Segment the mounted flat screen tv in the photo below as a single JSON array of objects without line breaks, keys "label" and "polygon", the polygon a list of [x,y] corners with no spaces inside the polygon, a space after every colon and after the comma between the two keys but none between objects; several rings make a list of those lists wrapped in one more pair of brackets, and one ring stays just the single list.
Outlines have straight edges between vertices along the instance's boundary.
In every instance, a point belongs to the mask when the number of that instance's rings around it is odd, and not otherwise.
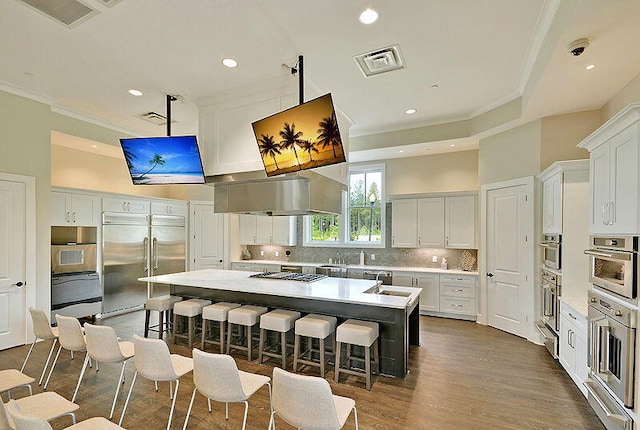
[{"label": "mounted flat screen tv", "polygon": [[134,185],[198,184],[205,183],[204,174],[196,136],[172,136],[168,137],[132,138],[122,138],[120,141],[127,165]]},{"label": "mounted flat screen tv", "polygon": [[346,161],[331,94],[327,94],[313,100],[252,123],[253,129],[266,173],[269,177],[286,173],[339,163]]}]

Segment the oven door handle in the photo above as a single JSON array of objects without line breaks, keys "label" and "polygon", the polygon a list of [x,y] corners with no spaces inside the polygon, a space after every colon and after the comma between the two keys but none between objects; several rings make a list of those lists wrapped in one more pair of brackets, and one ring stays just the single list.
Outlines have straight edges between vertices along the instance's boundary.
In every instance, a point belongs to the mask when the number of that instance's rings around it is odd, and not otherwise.
[{"label": "oven door handle", "polygon": [[538,246],[544,248],[550,248],[550,245],[546,243],[539,243]]},{"label": "oven door handle", "polygon": [[594,382],[589,381],[585,381],[584,385],[587,390],[592,397],[598,404],[605,414],[606,414],[607,418],[626,429],[629,423],[629,419],[619,414],[613,413],[601,399],[595,391],[590,385]]},{"label": "oven door handle", "polygon": [[543,288],[543,316],[548,317],[552,317],[553,315],[552,300],[550,300],[550,293],[551,289],[549,285],[545,285],[541,288]]},{"label": "oven door handle", "polygon": [[618,260],[623,261],[631,261],[633,256],[630,252],[609,253],[596,250],[589,249],[584,251],[584,255],[585,254],[593,256],[606,258]]},{"label": "oven door handle", "polygon": [[[604,379],[608,379],[609,356],[607,343],[603,345],[603,339],[602,332],[604,328],[608,328],[609,324],[608,320],[604,316],[591,321],[591,336],[592,340],[590,345],[591,349],[591,361],[590,366],[593,372]],[[606,363],[606,366],[602,365]]]}]

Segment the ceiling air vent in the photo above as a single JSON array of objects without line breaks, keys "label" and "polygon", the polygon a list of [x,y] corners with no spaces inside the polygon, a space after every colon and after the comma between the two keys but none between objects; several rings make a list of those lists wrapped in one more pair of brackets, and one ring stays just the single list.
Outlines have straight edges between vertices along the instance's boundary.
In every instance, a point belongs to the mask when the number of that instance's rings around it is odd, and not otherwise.
[{"label": "ceiling air vent", "polygon": [[368,77],[400,69],[405,68],[405,62],[398,44],[391,46],[355,56],[354,58],[364,75]]},{"label": "ceiling air vent", "polygon": [[77,25],[81,22],[99,12],[91,8],[82,2],[77,0],[17,0],[42,13],[67,27],[72,27]]},{"label": "ceiling air vent", "polygon": [[[151,111],[150,112],[146,112],[138,115],[138,117],[146,121],[156,125],[166,125],[167,123],[167,117],[161,114]],[[172,119],[171,124],[175,123],[176,121]]]}]

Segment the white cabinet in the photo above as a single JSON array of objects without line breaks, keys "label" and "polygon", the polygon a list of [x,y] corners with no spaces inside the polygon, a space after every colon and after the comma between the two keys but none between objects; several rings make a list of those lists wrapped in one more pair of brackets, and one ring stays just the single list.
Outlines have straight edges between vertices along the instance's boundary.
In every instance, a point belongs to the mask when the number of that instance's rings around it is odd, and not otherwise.
[{"label": "white cabinet", "polygon": [[469,249],[476,248],[475,240],[476,210],[476,196],[469,196],[445,197],[445,248]]},{"label": "white cabinet", "polygon": [[174,215],[187,216],[187,203],[161,202],[151,201],[151,214],[156,215]]},{"label": "white cabinet", "polygon": [[275,264],[254,263],[246,262],[233,262],[231,265],[231,270],[247,271],[258,272],[279,272],[282,266]]},{"label": "white cabinet", "polygon": [[632,234],[640,231],[639,207],[640,201],[638,195],[640,176],[638,166],[640,162],[638,146],[640,117],[640,104],[636,103],[629,106],[617,114],[581,142],[578,146],[590,150],[590,195],[591,205],[589,217],[589,229],[591,234]]},{"label": "white cabinet", "polygon": [[585,396],[586,398],[587,392],[584,383],[588,375],[587,336],[586,337],[587,325],[586,317],[565,302],[561,300],[560,321],[560,330],[559,337],[560,341],[559,350],[559,361]]},{"label": "white cabinet", "polygon": [[399,199],[392,201],[392,247],[403,248],[413,248],[417,246],[417,199]]},{"label": "white cabinet", "polygon": [[398,286],[404,286],[422,288],[420,295],[420,303],[419,307],[421,312],[438,312],[440,306],[439,275],[436,273],[411,272],[393,271],[393,285]]},{"label": "white cabinet", "polygon": [[71,225],[78,226],[96,226],[100,224],[99,205],[99,201],[96,196],[80,194],[66,193],[53,191],[51,195],[52,200],[51,205],[51,225],[56,226],[67,226]]},{"label": "white cabinet", "polygon": [[295,246],[297,237],[296,232],[297,218],[292,216],[277,216],[273,217],[265,216],[247,215],[241,214],[239,221],[239,241],[241,245],[270,245]]},{"label": "white cabinet", "polygon": [[563,171],[557,171],[549,177],[542,180],[542,199],[543,217],[542,222],[544,234],[562,234],[562,197]]},{"label": "white cabinet", "polygon": [[150,202],[145,200],[132,199],[115,197],[104,197],[102,201],[102,210],[106,212],[123,212],[143,214],[150,214]]},{"label": "white cabinet", "polygon": [[476,195],[462,195],[460,196],[428,197],[415,199],[411,198],[400,198],[392,201],[392,247],[399,248],[414,248],[418,247],[435,248],[458,248],[463,249],[476,248],[475,238],[476,214]]},{"label": "white cabinet", "polygon": [[440,312],[464,316],[477,317],[476,304],[476,294],[477,276],[471,275],[445,274],[440,274]]}]

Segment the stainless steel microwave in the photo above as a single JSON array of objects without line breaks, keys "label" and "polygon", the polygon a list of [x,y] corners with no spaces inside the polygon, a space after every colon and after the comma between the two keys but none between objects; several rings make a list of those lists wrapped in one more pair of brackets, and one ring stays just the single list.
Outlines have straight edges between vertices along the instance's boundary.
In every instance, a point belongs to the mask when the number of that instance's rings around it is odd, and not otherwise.
[{"label": "stainless steel microwave", "polygon": [[544,235],[543,240],[539,245],[542,249],[542,260],[544,265],[549,268],[557,270],[561,270],[561,235]]},{"label": "stainless steel microwave", "polygon": [[57,274],[79,272],[96,271],[96,244],[68,244],[64,245],[51,245],[51,270],[52,274]]}]

